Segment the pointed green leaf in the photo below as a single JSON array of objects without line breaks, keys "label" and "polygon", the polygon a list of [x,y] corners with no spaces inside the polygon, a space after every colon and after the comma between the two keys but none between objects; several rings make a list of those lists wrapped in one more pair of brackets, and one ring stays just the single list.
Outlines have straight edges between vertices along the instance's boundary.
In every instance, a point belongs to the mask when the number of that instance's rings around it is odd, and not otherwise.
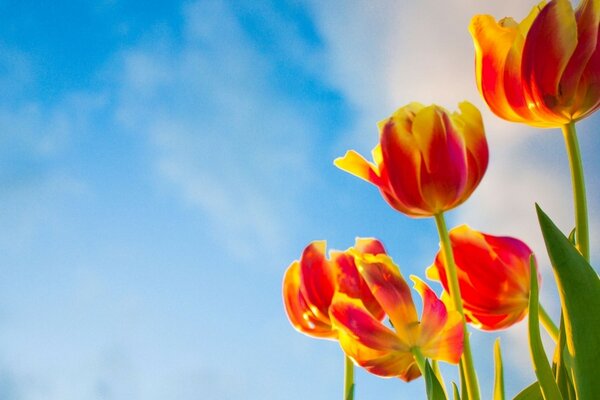
[{"label": "pointed green leaf", "polygon": [[600,306],[600,280],[596,272],[542,210],[536,205],[540,224],[557,283],[563,313],[566,344],[563,357],[571,360],[570,375],[578,399],[600,399],[600,370],[597,366],[600,359]]},{"label": "pointed green leaf", "polygon": [[504,383],[503,364],[502,360],[500,344],[500,340],[501,339],[497,338],[494,345],[494,354],[495,372],[494,383],[493,396],[493,400],[505,400]]},{"label": "pointed green leaf", "polygon": [[545,400],[556,400],[563,399],[554,378],[550,364],[544,350],[539,328],[539,315],[538,310],[539,306],[538,297],[539,296],[536,266],[533,254],[530,258],[530,289],[528,326],[529,334],[529,344],[535,373]]},{"label": "pointed green leaf", "polygon": [[428,361],[426,361],[426,371],[425,376],[427,396],[428,400],[447,400],[446,396],[442,387]]},{"label": "pointed green leaf", "polygon": [[540,387],[538,382],[536,381],[526,388],[521,391],[513,400],[544,400]]},{"label": "pointed green leaf", "polygon": [[461,359],[459,366],[459,373],[461,388],[461,394],[462,400],[469,400],[468,388],[467,387],[466,383],[466,379],[464,367],[464,364]]},{"label": "pointed green leaf", "polygon": [[557,344],[555,350],[553,368],[554,375],[560,390],[564,399],[569,400],[576,400],[576,397],[572,381],[571,373],[572,369],[572,360],[566,347],[566,337],[564,325],[564,319],[561,315],[561,319]]},{"label": "pointed green leaf", "polygon": [[453,399],[456,400],[461,400],[461,399],[460,395],[459,390],[455,382],[452,382],[453,395]]}]

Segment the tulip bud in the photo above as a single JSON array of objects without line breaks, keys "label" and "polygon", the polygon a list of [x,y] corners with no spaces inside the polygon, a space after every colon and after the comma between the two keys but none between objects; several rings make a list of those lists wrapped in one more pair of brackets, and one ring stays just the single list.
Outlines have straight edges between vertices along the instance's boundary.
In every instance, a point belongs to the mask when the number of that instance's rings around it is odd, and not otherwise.
[{"label": "tulip bud", "polygon": [[389,118],[380,123],[380,143],[373,151],[373,163],[367,161],[355,151],[348,151],[345,156],[334,161],[336,166],[373,184],[379,188],[384,199],[395,209],[412,217],[425,217],[432,216],[451,209],[463,203],[471,194],[482,179],[488,164],[488,149],[481,116],[479,110],[467,101],[459,104],[460,112],[451,114],[443,108],[436,105],[424,106],[418,103],[412,103],[399,109]]}]

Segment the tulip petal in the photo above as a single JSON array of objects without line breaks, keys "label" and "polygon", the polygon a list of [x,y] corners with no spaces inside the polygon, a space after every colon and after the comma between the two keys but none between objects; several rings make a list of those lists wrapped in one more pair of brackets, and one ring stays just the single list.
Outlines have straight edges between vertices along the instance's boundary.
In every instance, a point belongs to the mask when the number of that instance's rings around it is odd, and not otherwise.
[{"label": "tulip petal", "polygon": [[343,293],[338,292],[334,297],[330,311],[332,322],[335,328],[351,336],[353,340],[371,349],[383,352],[400,351],[409,351],[408,345],[402,342],[398,336],[389,328],[385,326],[372,315],[364,306],[362,302],[358,299],[350,297]]},{"label": "tulip petal", "polygon": [[445,304],[440,300],[427,284],[416,276],[412,275],[410,277],[414,284],[413,286],[423,299],[423,310],[421,315],[420,328],[420,334],[419,341],[422,343],[427,343],[441,332],[447,320],[447,312]]},{"label": "tulip petal", "polygon": [[405,342],[411,344],[415,343],[414,334],[412,328],[418,322],[416,310],[413,302],[409,287],[401,275],[399,269],[393,262],[390,257],[384,254],[374,255],[366,254],[355,258],[358,269],[370,288],[372,293],[389,317],[400,338]]},{"label": "tulip petal", "polygon": [[358,153],[350,149],[343,157],[336,158],[334,161],[334,165],[339,168],[364,180],[377,186],[381,186],[381,181],[378,174],[378,167],[368,161]]},{"label": "tulip petal", "polygon": [[307,246],[303,252],[300,261],[300,273],[302,285],[300,286],[300,290],[315,316],[325,322],[329,322],[328,312],[335,289],[335,275],[331,266],[325,257],[326,241],[314,241]]},{"label": "tulip petal", "polygon": [[371,238],[361,238],[357,237],[355,240],[355,244],[354,248],[361,253],[366,253],[375,255],[380,254],[385,254],[386,251],[383,245],[379,240]]},{"label": "tulip petal", "polygon": [[315,317],[300,290],[300,265],[298,261],[294,261],[289,267],[284,275],[283,286],[283,297],[286,313],[290,322],[295,329],[302,333],[319,338],[336,338],[337,334],[328,323],[324,323],[321,319]]},{"label": "tulip petal", "polygon": [[459,109],[462,113],[453,113],[452,120],[462,133],[466,148],[467,156],[468,179],[466,184],[467,192],[463,197],[466,198],[473,192],[483,177],[488,165],[489,159],[489,152],[482,119],[481,114],[477,108],[470,103],[465,101],[459,104]]},{"label": "tulip petal", "polygon": [[577,89],[585,89],[588,83],[583,88],[579,84],[583,74],[587,67],[588,63],[596,50],[600,19],[600,0],[583,0],[580,4],[575,13],[577,28],[577,45],[573,54],[569,61],[561,78],[560,87],[563,98],[570,99],[575,96]]},{"label": "tulip petal", "polygon": [[404,207],[409,213],[413,212],[417,215],[422,209],[427,209],[427,205],[424,201],[420,188],[421,164],[421,156],[416,147],[414,138],[411,132],[405,129],[407,124],[413,124],[407,120],[406,111],[401,109],[386,123],[381,132],[381,146],[383,159],[383,163],[388,171],[394,171],[388,174],[391,190],[395,198],[400,200]]},{"label": "tulip petal", "polygon": [[349,251],[345,252],[333,251],[330,254],[332,264],[335,265],[336,273],[336,281],[338,285],[338,291],[347,295],[353,298],[360,299],[369,312],[379,321],[384,317],[384,311],[374,297],[366,283],[359,273],[356,267],[353,254],[352,256]]},{"label": "tulip petal", "polygon": [[468,173],[466,161],[466,152],[464,140],[451,121],[446,111],[436,106],[431,106],[423,109],[415,117],[413,123],[413,135],[420,151],[425,168],[421,168],[421,192],[433,213],[448,209],[455,205],[456,201],[462,200],[462,194],[466,186]]},{"label": "tulip petal", "polygon": [[[520,83],[520,65],[513,60],[507,64],[507,58],[519,34],[516,24],[498,24],[491,15],[477,15],[470,21],[469,30],[473,38],[476,55],[476,68],[477,86],[484,99],[493,112],[502,118],[512,121],[522,122],[523,120],[520,115],[516,113],[508,102],[504,84],[505,71],[509,70],[509,75],[514,76]],[[522,93],[522,91],[514,93]]]},{"label": "tulip petal", "polygon": [[383,377],[398,377],[407,382],[412,380],[420,376],[420,372],[410,351],[399,351],[385,352],[374,350],[361,344],[357,341],[353,339],[352,335],[343,330],[340,330],[339,341],[340,345],[345,353],[357,364],[372,374]]},{"label": "tulip petal", "polygon": [[542,9],[529,30],[523,49],[522,60],[522,77],[527,84],[523,86],[527,95],[534,103],[540,118],[549,121],[553,121],[558,124],[570,121],[570,115],[556,115],[558,100],[562,95],[562,90],[559,83],[569,61],[575,50],[577,42],[577,26],[573,10],[569,1],[565,0],[557,0],[549,3]]}]

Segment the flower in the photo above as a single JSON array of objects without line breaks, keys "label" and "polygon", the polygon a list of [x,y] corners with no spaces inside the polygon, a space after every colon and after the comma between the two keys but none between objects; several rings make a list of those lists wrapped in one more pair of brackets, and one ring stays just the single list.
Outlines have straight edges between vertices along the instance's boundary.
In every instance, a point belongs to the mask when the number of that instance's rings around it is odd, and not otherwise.
[{"label": "flower", "polygon": [[[506,328],[523,319],[528,311],[530,275],[530,258],[532,251],[526,244],[516,238],[493,236],[476,231],[464,224],[451,230],[449,234],[454,255],[465,316],[468,322],[483,330],[496,330]],[[427,269],[427,278],[441,282],[445,290],[448,291],[448,283],[446,273],[446,263],[444,253],[439,251],[433,264]]]},{"label": "flower", "polygon": [[381,242],[375,239],[363,238],[357,238],[355,246],[344,252],[336,251],[331,251],[329,260],[325,257],[326,241],[313,241],[305,248],[299,261],[295,261],[288,267],[283,280],[283,298],[286,313],[291,324],[300,332],[313,337],[320,338],[337,339],[337,332],[332,326],[329,316],[329,308],[335,292],[339,291],[363,304],[375,318],[383,318],[383,311],[371,293],[368,287],[357,271],[352,254],[384,254],[385,250]]},{"label": "flower", "polygon": [[356,263],[360,273],[367,283],[374,296],[388,316],[394,329],[389,328],[370,314],[360,302],[342,293],[335,294],[330,312],[334,327],[338,330],[340,344],[345,353],[355,362],[373,374],[385,377],[398,377],[405,381],[409,381],[419,376],[420,372],[413,354],[416,347],[424,357],[457,364],[463,351],[464,327],[460,314],[456,311],[447,309],[445,305],[425,283],[416,277],[411,277],[415,288],[423,299],[423,309],[421,321],[417,319],[417,314],[410,290],[398,268],[386,254],[373,255],[364,254],[356,256]]},{"label": "flower", "polygon": [[600,0],[582,0],[575,11],[568,0],[552,0],[546,4],[542,2],[519,24],[511,18],[504,18],[497,23],[491,15],[477,15],[472,19],[469,29],[473,38],[476,52],[476,72],[478,89],[491,109],[497,116],[510,121],[520,122],[539,127],[559,127],[588,116],[600,106],[600,43],[599,38]]},{"label": "flower", "polygon": [[348,151],[345,156],[334,161],[336,166],[377,186],[385,200],[395,209],[412,217],[428,217],[453,208],[466,200],[481,181],[488,164],[488,149],[481,117],[479,110],[467,101],[459,104],[460,113],[449,114],[447,110],[436,105],[427,106],[417,103],[412,103],[399,109],[388,119],[379,123],[380,135],[380,143],[372,150],[374,163],[367,161],[355,151]]}]

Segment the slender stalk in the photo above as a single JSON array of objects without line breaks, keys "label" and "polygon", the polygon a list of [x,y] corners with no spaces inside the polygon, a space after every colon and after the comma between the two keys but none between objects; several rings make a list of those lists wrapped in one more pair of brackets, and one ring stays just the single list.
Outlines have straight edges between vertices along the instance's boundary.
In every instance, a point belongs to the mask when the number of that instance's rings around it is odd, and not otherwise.
[{"label": "slender stalk", "polygon": [[443,213],[438,213],[435,217],[438,232],[446,260],[446,272],[449,289],[449,293],[453,301],[454,307],[461,314],[464,330],[464,348],[462,357],[462,361],[465,369],[465,374],[466,384],[470,400],[480,400],[480,392],[471,352],[469,336],[466,324],[458,279],[456,266],[447,227]]},{"label": "slender stalk", "polygon": [[542,324],[555,343],[558,341],[558,329],[557,327],[548,314],[541,304],[539,304],[539,320]]},{"label": "slender stalk", "polygon": [[354,365],[351,359],[346,355],[344,355],[344,395],[343,400],[354,400]]},{"label": "slender stalk", "polygon": [[589,235],[587,205],[583,166],[574,121],[562,126],[562,130],[565,141],[566,149],[568,155],[571,173],[574,203],[575,213],[576,239],[577,247],[580,252],[587,261],[590,261]]},{"label": "slender stalk", "polygon": [[410,350],[413,355],[421,373],[424,378],[426,374],[426,362],[425,358],[418,347],[414,347]]}]

